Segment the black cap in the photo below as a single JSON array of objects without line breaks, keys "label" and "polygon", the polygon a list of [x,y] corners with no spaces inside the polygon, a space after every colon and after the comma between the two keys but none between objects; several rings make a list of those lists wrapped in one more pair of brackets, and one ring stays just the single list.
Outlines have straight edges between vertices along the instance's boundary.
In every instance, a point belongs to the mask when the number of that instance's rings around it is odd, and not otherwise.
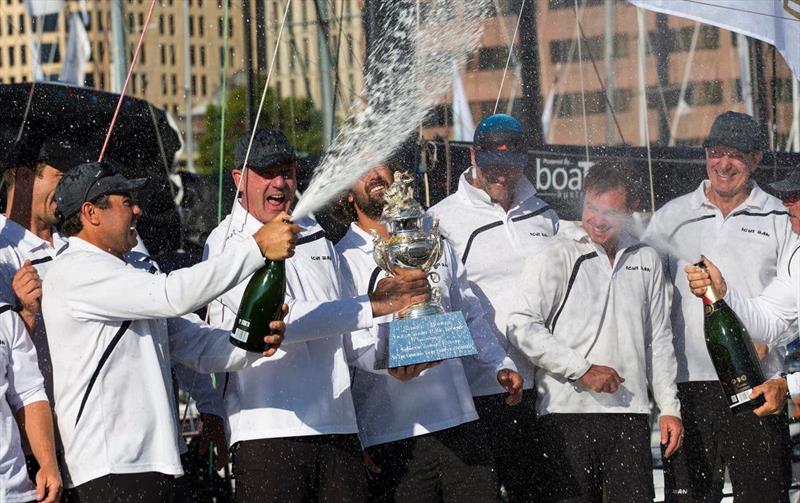
[{"label": "black cap", "polygon": [[[297,161],[296,153],[286,137],[281,131],[274,129],[258,129],[255,133],[249,157],[247,160],[248,168],[257,169],[264,169],[274,165]],[[247,132],[240,140],[234,152],[234,164],[237,169],[243,168],[252,132]]]},{"label": "black cap", "polygon": [[768,187],[779,197],[783,197],[792,194],[800,193],[800,171],[793,171],[787,178],[768,184]]},{"label": "black cap", "polygon": [[38,135],[29,135],[15,143],[9,151],[3,164],[3,169],[24,166],[33,167],[41,161],[63,172],[67,171],[80,164],[90,162],[92,158],[87,147],[72,139],[68,139],[59,134],[43,138]]},{"label": "black cap", "polygon": [[475,161],[478,167],[498,167],[521,168],[527,167],[528,159],[524,129],[520,123],[512,116],[505,114],[496,114],[483,119],[476,128],[473,140],[473,147],[475,155]]},{"label": "black cap", "polygon": [[91,202],[102,196],[110,194],[121,194],[130,193],[140,189],[146,185],[149,178],[126,179],[111,163],[105,161],[82,164],[67,172],[58,183],[55,194],[57,205],[62,218],[70,217],[79,211],[84,202]]},{"label": "black cap", "polygon": [[734,148],[744,153],[762,152],[768,149],[767,140],[761,127],[750,115],[738,112],[729,111],[719,115],[715,120],[707,137],[702,146],[706,148],[720,145]]}]

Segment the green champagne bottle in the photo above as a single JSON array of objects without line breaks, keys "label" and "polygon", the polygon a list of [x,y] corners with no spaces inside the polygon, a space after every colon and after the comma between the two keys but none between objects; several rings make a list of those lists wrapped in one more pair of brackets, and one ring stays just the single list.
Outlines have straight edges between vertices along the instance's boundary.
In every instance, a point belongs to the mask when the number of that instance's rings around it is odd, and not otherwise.
[{"label": "green champagne bottle", "polygon": [[[762,405],[764,401],[761,396],[754,400],[750,397],[753,388],[763,383],[765,379],[753,344],[747,331],[738,317],[710,284],[702,298],[704,306],[704,334],[707,348],[730,408],[734,414],[750,411]],[[705,270],[704,263],[694,264]]]},{"label": "green champagne bottle", "polygon": [[281,307],[284,302],[285,294],[285,266],[284,261],[271,261],[265,259],[266,265],[254,273],[245,289],[233,327],[230,341],[233,345],[252,352],[262,353],[268,348],[263,339],[270,334],[269,323],[281,318]]}]

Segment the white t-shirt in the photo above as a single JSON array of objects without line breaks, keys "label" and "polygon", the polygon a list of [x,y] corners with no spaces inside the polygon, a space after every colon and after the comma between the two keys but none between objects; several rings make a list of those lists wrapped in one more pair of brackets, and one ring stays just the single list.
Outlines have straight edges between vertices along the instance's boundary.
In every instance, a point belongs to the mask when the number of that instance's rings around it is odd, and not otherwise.
[{"label": "white t-shirt", "polygon": [[[517,285],[518,299],[509,318],[508,338],[537,366],[537,413],[541,415],[552,413],[627,413],[650,414],[649,389],[662,415],[681,416],[675,383],[676,367],[668,309],[668,284],[663,275],[661,261],[656,251],[627,236],[622,236],[612,265],[603,247],[595,245],[582,228],[565,229],[541,252],[528,258]],[[614,394],[592,392],[579,381],[592,364],[613,367],[625,381]]]},{"label": "white t-shirt", "polygon": [[[64,448],[64,477],[67,488],[110,474],[154,472],[182,476],[176,406],[171,375],[171,358],[202,373],[242,368],[261,357],[235,347],[228,342],[228,331],[212,330],[191,313],[257,270],[264,262],[253,237],[229,247],[223,256],[167,275],[147,272],[152,266],[146,262],[126,262],[77,237],[71,237],[67,248],[58,255],[44,280],[42,309],[50,347],[60,349],[52,354],[55,410]],[[130,319],[130,324],[121,336],[116,336]]]},{"label": "white t-shirt", "polygon": [[[359,424],[359,436],[364,447],[403,439],[449,428],[478,418],[462,364],[463,358],[446,360],[436,367],[424,371],[419,377],[407,382],[401,382],[393,377],[356,369],[353,378],[353,395]],[[439,276],[438,286],[442,295],[442,304],[446,311],[462,310],[472,332],[479,353],[480,364],[490,367],[495,376],[500,368],[516,368],[497,342],[483,315],[479,302],[467,285],[464,270],[445,240],[442,259],[431,270]],[[336,247],[350,268],[357,294],[369,294],[386,275],[374,261],[372,237],[354,223]],[[372,332],[377,338],[377,323],[391,322],[392,316],[388,315],[377,320]]]},{"label": "white t-shirt", "polygon": [[[523,175],[518,182],[511,209],[507,212],[484,192],[467,183],[465,171],[460,177],[458,190],[428,210],[431,216],[439,219],[441,232],[451,245],[465,268],[469,287],[480,300],[484,312],[498,341],[518,367],[525,381],[525,390],[534,387],[534,368],[507,340],[506,333],[509,313],[516,294],[512,286],[521,273],[525,258],[539,250],[559,231],[559,219],[555,212],[535,195],[535,189]],[[497,382],[495,373],[466,359],[464,364],[474,397],[503,393],[503,389]]]},{"label": "white t-shirt", "polygon": [[23,407],[39,401],[47,401],[42,376],[38,369],[35,349],[20,319],[8,304],[0,304],[0,502],[15,503],[34,501],[37,497],[34,487],[29,479],[18,426],[14,415]]},{"label": "white t-shirt", "polygon": [[[778,199],[766,193],[754,183],[750,194],[744,202],[725,217],[706,197],[705,191],[708,181],[704,181],[695,191],[672,200],[654,214],[643,239],[659,249],[667,264],[665,273],[673,284],[671,316],[678,370],[677,382],[714,381],[718,379],[705,344],[702,302],[691,293],[684,269],[687,264],[698,262],[704,254],[723,271],[729,285],[748,297],[756,297],[776,275],[779,260],[796,245],[796,236],[792,233],[787,211]],[[785,347],[774,347],[761,366],[769,378],[785,370]]]},{"label": "white t-shirt", "polygon": [[[293,437],[328,434],[355,434],[358,430],[351,394],[349,365],[358,363],[359,353],[353,348],[372,348],[374,357],[373,337],[364,328],[370,328],[373,322],[370,302],[367,296],[352,298],[346,288],[351,282],[340,262],[340,258],[318,224],[308,216],[295,222],[303,228],[296,244],[295,255],[285,261],[287,315],[285,340],[275,355],[248,369],[228,374],[224,390],[230,430],[230,443],[256,439]],[[207,259],[218,256],[222,251],[226,230],[231,228],[225,249],[250,235],[262,225],[238,203],[233,214],[226,217],[208,237],[204,254]],[[209,320],[212,325],[231,330],[248,278],[209,304]]]}]

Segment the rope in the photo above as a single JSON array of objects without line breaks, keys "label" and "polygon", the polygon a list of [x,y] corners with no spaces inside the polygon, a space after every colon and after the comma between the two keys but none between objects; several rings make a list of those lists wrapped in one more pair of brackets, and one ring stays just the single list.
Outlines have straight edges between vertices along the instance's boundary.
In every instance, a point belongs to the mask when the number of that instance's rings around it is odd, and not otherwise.
[{"label": "rope", "polygon": [[[249,157],[258,123],[260,119],[272,74],[274,69],[277,53],[279,49],[283,31],[287,20],[291,5],[291,0],[287,0],[282,20],[276,41],[275,46],[263,90],[261,99],[259,105],[250,137],[242,169],[242,173],[238,182],[236,192],[237,194],[241,192],[242,183],[247,173]],[[222,248],[224,251],[228,239],[233,220],[233,218],[230,218],[225,233]],[[237,202],[237,198],[234,198],[233,206],[231,208],[231,215],[235,209]]]},{"label": "rope", "polygon": [[99,156],[98,161],[102,161],[115,124],[119,114],[124,97],[140,52],[143,41],[148,29],[150,22],[157,0],[152,0],[146,19],[145,23],[138,41],[121,93],[105,139]]},{"label": "rope", "polygon": [[521,22],[522,14],[525,4],[525,0],[522,0],[514,32],[508,47],[508,55],[500,85],[493,113],[496,114],[507,73],[513,53],[514,43],[517,37],[519,27]]},{"label": "rope", "polygon": [[[649,128],[649,123],[647,113],[647,106],[645,100],[644,107],[644,116],[642,120],[644,128],[645,146],[646,146],[649,181],[651,212],[655,213],[655,200],[651,150]],[[646,61],[639,56],[638,64],[640,101],[645,98]],[[645,33],[644,10],[637,6],[637,19],[639,31],[639,44],[646,44],[646,37],[642,39],[641,34]],[[641,110],[642,105],[640,102],[639,106]]]},{"label": "rope", "polygon": [[227,106],[227,82],[229,30],[230,0],[224,0],[223,32],[224,30],[222,71],[221,80],[221,97],[219,151],[218,162],[218,179],[217,202],[217,224],[221,223],[222,217],[223,179],[224,161],[225,123],[225,117]]},{"label": "rope", "polygon": [[586,161],[588,162],[590,158],[589,153],[589,145],[588,126],[586,110],[585,88],[582,59],[582,49],[580,25],[578,14],[578,0],[574,0],[574,8],[576,23],[576,28],[578,40],[577,49],[578,47],[578,54],[579,72],[581,88],[582,119],[584,132],[585,148],[585,153]]},{"label": "rope", "polygon": [[23,118],[16,138],[15,143],[19,142],[23,134],[25,124],[29,115],[34,92],[36,86],[36,82],[34,79],[31,83],[31,87],[29,93]]}]

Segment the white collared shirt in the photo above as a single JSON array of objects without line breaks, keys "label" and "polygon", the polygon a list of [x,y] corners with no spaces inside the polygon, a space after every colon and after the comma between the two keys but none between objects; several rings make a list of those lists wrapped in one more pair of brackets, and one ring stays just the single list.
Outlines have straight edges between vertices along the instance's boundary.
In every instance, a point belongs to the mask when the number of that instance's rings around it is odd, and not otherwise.
[{"label": "white collared shirt", "polygon": [[37,367],[35,349],[17,313],[11,310],[9,304],[0,304],[3,310],[0,314],[0,503],[25,503],[36,500],[36,492],[28,476],[25,458],[22,448],[19,429],[14,415],[23,407],[41,401],[47,401],[42,377]]},{"label": "white collared shirt", "polygon": [[[681,416],[675,382],[676,366],[668,311],[668,283],[663,276],[660,258],[656,251],[627,236],[622,236],[612,265],[604,249],[594,244],[582,228],[563,229],[558,237],[539,253],[528,257],[518,284],[518,299],[509,318],[508,338],[537,366],[537,413],[541,415],[552,413],[650,413],[649,388],[662,415]],[[613,367],[625,381],[614,394],[592,392],[578,381],[592,364]]]},{"label": "white collared shirt", "polygon": [[[535,195],[535,190],[524,175],[519,179],[511,209],[507,212],[499,205],[491,201],[485,191],[473,187],[467,180],[465,171],[460,177],[458,191],[427,210],[431,216],[439,219],[442,234],[450,243],[466,269],[469,286],[478,298],[497,339],[515,363],[524,377],[526,390],[534,386],[534,370],[526,358],[507,342],[506,331],[510,309],[516,295],[512,286],[521,273],[525,258],[540,249],[559,231],[559,219],[555,212]],[[503,393],[492,371],[465,361],[465,367],[474,397]]]},{"label": "white collared shirt", "polygon": [[[445,240],[442,259],[431,270],[439,276],[438,286],[442,295],[442,304],[446,311],[461,310],[465,316],[479,354],[470,358],[446,360],[436,367],[424,371],[419,377],[407,382],[401,382],[392,377],[356,369],[353,379],[353,395],[359,424],[359,436],[364,447],[421,435],[448,428],[477,419],[471,392],[462,364],[462,360],[478,358],[479,365],[488,366],[496,378],[498,370],[505,368],[517,369],[499,345],[483,315],[480,303],[468,287],[464,269]],[[357,294],[369,294],[386,273],[378,267],[373,257],[373,243],[370,235],[354,223],[336,247],[351,270]],[[377,337],[377,324],[391,321],[392,315],[379,318],[371,332]]]},{"label": "white collared shirt", "polygon": [[[358,431],[351,394],[349,363],[356,363],[350,346],[374,345],[367,328],[373,325],[371,305],[367,296],[351,297],[350,278],[337,253],[319,225],[309,216],[295,222],[304,229],[298,237],[294,256],[285,261],[287,315],[285,341],[275,355],[250,368],[229,374],[225,394],[225,400],[228,413],[231,444],[248,440],[330,434],[352,434]],[[233,216],[229,215],[209,234],[204,253],[205,258],[218,256],[223,246],[228,247],[254,232],[262,224],[237,203]],[[243,282],[209,304],[209,320],[212,325],[231,330],[247,281]],[[230,236],[225,246],[225,232],[230,228]],[[351,332],[362,338],[355,342]]]},{"label": "white collared shirt", "polygon": [[[707,179],[693,192],[672,200],[654,214],[643,239],[653,244],[667,259],[667,274],[673,285],[671,314],[678,368],[677,382],[714,381],[718,379],[705,344],[702,301],[691,294],[684,269],[687,264],[698,262],[702,254],[707,257],[723,271],[728,284],[747,297],[757,297],[777,273],[777,266],[782,257],[794,248],[796,236],[792,233],[787,211],[778,199],[766,193],[754,183],[747,199],[724,218],[718,208],[709,201],[705,193]],[[773,349],[761,365],[768,378],[785,370],[785,348],[780,346]]]},{"label": "white collared shirt", "polygon": [[[159,472],[170,475],[182,475],[176,405],[171,378],[171,358],[200,372],[211,372],[242,368],[260,357],[229,344],[229,332],[211,329],[190,313],[246,278],[264,263],[259,249],[253,238],[230,245],[223,256],[167,275],[148,272],[151,264],[141,261],[128,263],[77,237],[71,237],[67,248],[56,257],[44,281],[42,309],[49,346],[59,350],[52,352],[55,410],[64,448],[64,477],[67,488],[113,473]],[[114,347],[110,344],[128,319],[131,324]],[[95,370],[100,369],[91,391],[86,393]],[[101,363],[109,347],[113,347],[105,363]],[[78,416],[85,396],[85,408]]]}]

